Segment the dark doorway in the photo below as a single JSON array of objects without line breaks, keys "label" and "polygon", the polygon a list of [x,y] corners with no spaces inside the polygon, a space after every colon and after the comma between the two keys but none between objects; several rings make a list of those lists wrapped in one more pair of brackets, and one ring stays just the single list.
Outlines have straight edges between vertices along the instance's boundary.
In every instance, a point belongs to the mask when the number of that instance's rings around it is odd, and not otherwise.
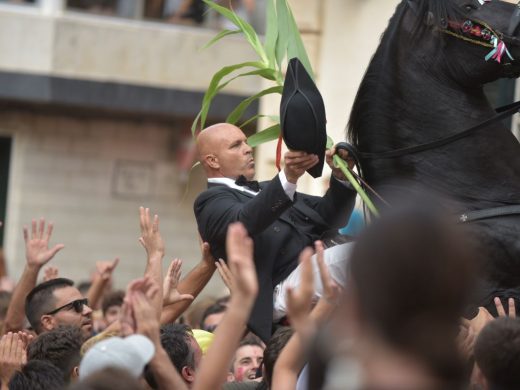
[{"label": "dark doorway", "polygon": [[[11,150],[11,138],[4,137],[0,137],[0,221],[5,221],[6,210],[7,202],[7,191],[9,171],[10,160]],[[0,249],[3,245],[3,241],[4,237],[5,226],[0,229]]]}]

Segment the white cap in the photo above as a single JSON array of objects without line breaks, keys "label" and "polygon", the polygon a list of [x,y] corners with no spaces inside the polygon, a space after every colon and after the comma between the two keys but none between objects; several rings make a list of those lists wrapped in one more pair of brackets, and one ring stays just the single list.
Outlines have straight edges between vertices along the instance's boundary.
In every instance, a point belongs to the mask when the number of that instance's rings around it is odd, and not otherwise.
[{"label": "white cap", "polygon": [[81,361],[79,368],[79,374],[80,378],[84,378],[92,373],[108,367],[114,367],[123,369],[129,372],[133,377],[138,378],[143,372],[145,365],[148,364],[156,352],[153,344],[147,337],[137,334],[125,338],[113,337],[103,340],[97,343],[88,350]]}]

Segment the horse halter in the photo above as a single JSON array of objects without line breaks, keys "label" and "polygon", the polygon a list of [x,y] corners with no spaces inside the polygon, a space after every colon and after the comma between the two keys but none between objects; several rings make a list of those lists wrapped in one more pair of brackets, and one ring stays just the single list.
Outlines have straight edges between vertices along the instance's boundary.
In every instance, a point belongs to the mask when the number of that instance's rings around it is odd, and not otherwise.
[{"label": "horse halter", "polygon": [[[396,158],[437,148],[464,138],[492,124],[516,114],[520,111],[520,100],[513,103],[496,109],[496,115],[472,127],[446,137],[427,143],[380,152],[370,153],[359,151],[356,146],[346,143],[336,145],[337,150],[344,149],[353,157],[356,166],[360,174],[355,176],[362,185],[385,203],[383,198],[363,180],[363,160],[389,159]],[[520,0],[511,18],[507,36],[493,29],[484,22],[478,22],[467,20],[462,24],[454,22],[445,23],[445,27],[442,32],[473,43],[488,47],[493,47],[493,51],[486,56],[486,61],[492,58],[501,64],[502,55],[507,54],[511,61],[514,61],[504,44],[509,43],[520,45],[520,39],[512,36],[520,25]],[[517,204],[494,208],[469,211],[455,217],[462,224],[500,216],[520,215],[520,205]],[[448,27],[459,28],[465,33],[481,39],[482,41],[465,36],[449,30]],[[413,11],[417,13],[417,6],[412,0],[408,0],[408,4]],[[492,0],[477,0],[482,6]],[[502,65],[511,65],[510,62]]]}]

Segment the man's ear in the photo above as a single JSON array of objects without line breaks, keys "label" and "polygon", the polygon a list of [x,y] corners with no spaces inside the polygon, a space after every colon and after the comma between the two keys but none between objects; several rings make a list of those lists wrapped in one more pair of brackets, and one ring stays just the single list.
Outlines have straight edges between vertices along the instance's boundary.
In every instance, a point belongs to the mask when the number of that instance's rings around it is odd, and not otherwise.
[{"label": "man's ear", "polygon": [[204,157],[204,161],[206,166],[210,167],[212,169],[219,169],[220,167],[219,160],[218,162],[218,157],[213,154],[209,154]]},{"label": "man's ear", "polygon": [[71,374],[71,378],[73,381],[74,383],[75,379],[79,378],[79,366],[75,366],[72,371]]},{"label": "man's ear", "polygon": [[54,329],[55,327],[55,320],[53,316],[51,315],[42,315],[40,319],[41,326],[44,330],[48,331]]},{"label": "man's ear", "polygon": [[185,382],[192,383],[194,382],[195,378],[195,371],[193,368],[186,366],[184,366],[181,371],[181,374]]}]

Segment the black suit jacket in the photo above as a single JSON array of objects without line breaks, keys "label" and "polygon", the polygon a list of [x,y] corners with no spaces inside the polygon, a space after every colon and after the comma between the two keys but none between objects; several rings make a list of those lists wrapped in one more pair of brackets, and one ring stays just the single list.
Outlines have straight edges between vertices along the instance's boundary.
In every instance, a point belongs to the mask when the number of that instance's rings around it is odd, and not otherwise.
[{"label": "black suit jacket", "polygon": [[328,231],[344,227],[354,206],[356,192],[349,187],[331,178],[330,188],[322,198],[296,192],[293,202],[286,194],[277,175],[272,181],[261,183],[262,190],[256,196],[222,185],[209,183],[209,188],[198,196],[194,205],[194,210],[201,237],[210,244],[212,253],[216,258],[227,258],[225,251],[225,241],[228,224],[238,221],[243,223],[254,242],[254,256],[259,285],[259,294],[255,303],[248,325],[251,330],[266,342],[271,336],[273,309],[273,291],[275,286],[286,278],[297,267],[299,253]]}]

